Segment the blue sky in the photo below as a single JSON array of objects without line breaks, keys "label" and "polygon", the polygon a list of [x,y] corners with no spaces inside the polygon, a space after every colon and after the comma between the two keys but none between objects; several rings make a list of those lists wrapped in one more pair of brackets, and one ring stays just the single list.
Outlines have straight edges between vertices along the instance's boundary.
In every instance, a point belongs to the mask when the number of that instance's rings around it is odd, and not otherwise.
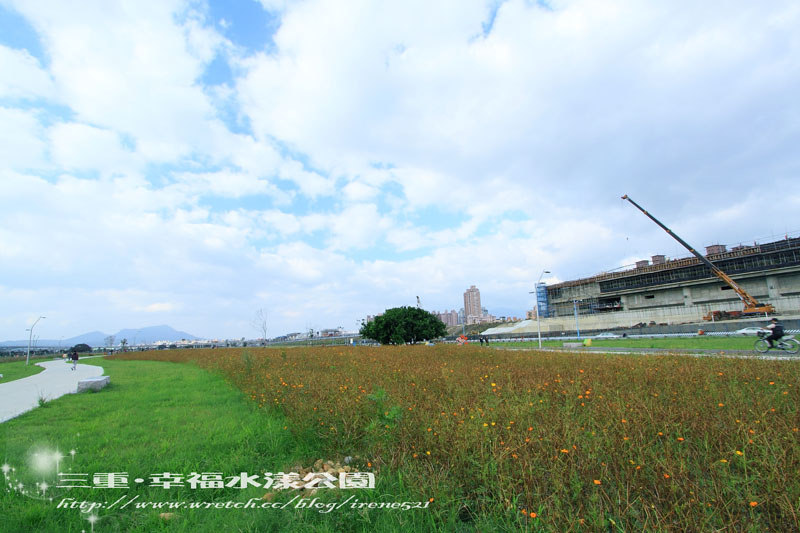
[{"label": "blue sky", "polygon": [[213,2],[205,4],[206,12],[209,19],[215,23],[215,28],[236,46],[242,47],[248,55],[266,51],[271,52],[275,51],[273,36],[280,25],[280,13],[275,9],[270,9],[255,0],[232,0],[224,2]]},{"label": "blue sky", "polygon": [[[207,338],[256,337],[252,322],[258,308],[268,312],[270,335],[326,327],[354,329],[361,318],[392,306],[421,304],[429,310],[459,309],[464,289],[476,284],[489,311],[520,316],[534,304],[529,291],[544,268],[551,282],[587,276],[657,254],[684,256],[686,251],[618,197],[628,193],[696,247],[766,240],[800,232],[800,196],[797,191],[800,136],[800,11],[793,2],[658,5],[630,0],[349,2],[321,0],[87,2],[78,7],[55,1],[0,0],[0,329],[0,339],[19,339],[37,316],[46,315],[39,334],[47,339],[163,324]],[[769,208],[773,197],[781,197],[780,209]]]}]

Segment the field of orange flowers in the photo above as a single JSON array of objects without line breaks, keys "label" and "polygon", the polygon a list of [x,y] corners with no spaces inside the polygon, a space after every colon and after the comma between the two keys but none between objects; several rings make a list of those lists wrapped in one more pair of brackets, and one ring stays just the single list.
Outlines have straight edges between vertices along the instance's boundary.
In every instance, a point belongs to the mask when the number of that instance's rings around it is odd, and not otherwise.
[{"label": "field of orange flowers", "polygon": [[424,497],[434,495],[441,508],[461,521],[548,530],[699,530],[784,531],[800,529],[800,399],[798,362],[738,359],[500,351],[476,346],[446,346],[263,348],[164,351],[128,354],[122,357],[192,363],[222,374],[267,412],[279,411],[290,421],[287,427],[298,439],[316,439],[327,456],[335,460],[351,454],[369,458],[369,467],[393,475]]}]

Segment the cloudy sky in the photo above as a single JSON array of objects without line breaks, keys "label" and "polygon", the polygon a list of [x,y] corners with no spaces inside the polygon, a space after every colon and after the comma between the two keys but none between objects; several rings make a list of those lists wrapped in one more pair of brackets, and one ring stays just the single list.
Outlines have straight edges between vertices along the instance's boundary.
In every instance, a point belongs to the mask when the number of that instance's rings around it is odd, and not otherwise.
[{"label": "cloudy sky", "polygon": [[353,330],[360,319],[393,306],[414,305],[416,295],[428,311],[463,307],[463,291],[474,283],[491,313],[521,315],[534,304],[529,292],[544,268],[552,282],[590,275],[660,253],[679,258],[687,252],[619,196],[627,193],[695,246],[771,240],[800,231],[800,4],[794,1],[658,2],[627,0],[456,0],[452,1],[110,0],[0,0],[0,339],[20,339],[38,315],[48,316],[35,331],[44,339],[165,324],[206,338],[258,337],[252,322],[258,308],[268,312],[269,335],[338,326]]}]

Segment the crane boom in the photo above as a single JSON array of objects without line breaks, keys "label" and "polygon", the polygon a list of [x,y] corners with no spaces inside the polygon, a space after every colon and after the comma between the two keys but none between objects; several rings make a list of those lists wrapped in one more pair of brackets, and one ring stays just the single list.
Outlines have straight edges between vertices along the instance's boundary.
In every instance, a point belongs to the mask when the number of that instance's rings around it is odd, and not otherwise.
[{"label": "crane boom", "polygon": [[733,289],[744,304],[744,313],[771,313],[775,311],[774,307],[770,304],[762,304],[750,295],[738,284],[718,267],[716,266],[657,219],[625,194],[620,198],[627,200],[687,249],[704,264],[710,269],[712,273],[723,281]]}]

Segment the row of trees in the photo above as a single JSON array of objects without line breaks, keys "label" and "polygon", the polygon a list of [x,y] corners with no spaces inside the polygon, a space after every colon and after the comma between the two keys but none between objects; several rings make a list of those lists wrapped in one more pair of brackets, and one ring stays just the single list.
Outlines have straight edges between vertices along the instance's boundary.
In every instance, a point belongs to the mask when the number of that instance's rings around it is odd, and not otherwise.
[{"label": "row of trees", "polygon": [[360,331],[362,337],[374,340],[383,344],[411,344],[441,337],[446,336],[446,325],[435,315],[420,308],[403,306],[386,310],[384,314],[377,317],[372,321],[363,325]]}]

